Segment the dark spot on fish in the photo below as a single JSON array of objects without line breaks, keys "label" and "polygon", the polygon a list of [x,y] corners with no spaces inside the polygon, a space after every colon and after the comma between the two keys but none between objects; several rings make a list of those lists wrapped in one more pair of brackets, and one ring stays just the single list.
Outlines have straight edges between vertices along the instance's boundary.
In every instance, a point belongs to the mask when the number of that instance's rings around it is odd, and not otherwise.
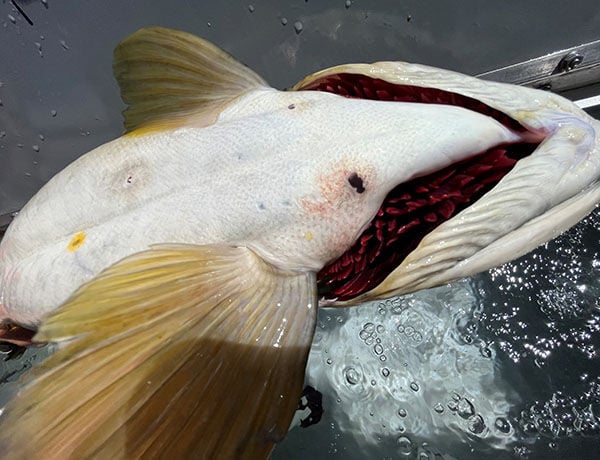
[{"label": "dark spot on fish", "polygon": [[363,180],[358,174],[354,172],[348,177],[348,181],[351,186],[356,189],[357,193],[363,193],[365,190]]},{"label": "dark spot on fish", "polygon": [[130,175],[129,175],[126,180],[127,183],[130,184],[133,182],[133,177]]},{"label": "dark spot on fish", "polygon": [[257,204],[257,208],[260,210],[264,210],[266,209],[266,205],[265,207],[264,203],[261,202]]},{"label": "dark spot on fish", "polygon": [[291,103],[293,104],[288,105],[288,109],[292,110],[295,109],[295,104]]}]

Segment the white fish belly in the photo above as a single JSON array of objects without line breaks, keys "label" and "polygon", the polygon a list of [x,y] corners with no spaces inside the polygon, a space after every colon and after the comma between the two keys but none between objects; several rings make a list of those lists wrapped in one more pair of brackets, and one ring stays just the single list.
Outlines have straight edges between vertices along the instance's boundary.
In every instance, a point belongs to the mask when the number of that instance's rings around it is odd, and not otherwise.
[{"label": "white fish belly", "polygon": [[[316,92],[289,93],[258,91],[225,110],[217,123],[206,128],[188,128],[120,138],[89,152],[53,178],[25,207],[9,229],[0,247],[0,303],[12,319],[32,324],[66,300],[75,289],[118,260],[156,244],[167,243],[209,244],[224,243],[249,246],[270,262],[284,268],[316,271],[332,258],[340,255],[371,219],[388,190],[403,180],[512,138],[512,134],[492,119],[455,107],[353,100]],[[356,199],[345,177],[350,170],[370,171],[373,175],[366,177],[368,192]],[[339,180],[340,191],[333,190],[324,180]]]}]

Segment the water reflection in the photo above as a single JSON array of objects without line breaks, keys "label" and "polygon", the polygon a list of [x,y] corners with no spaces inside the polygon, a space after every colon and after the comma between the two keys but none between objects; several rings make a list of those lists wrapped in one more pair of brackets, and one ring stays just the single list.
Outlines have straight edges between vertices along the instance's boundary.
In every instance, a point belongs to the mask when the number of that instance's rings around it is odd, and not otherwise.
[{"label": "water reflection", "polygon": [[600,345],[599,273],[600,269],[600,211],[594,214],[562,236],[517,261],[459,283],[350,310],[322,310],[307,372],[307,382],[323,394],[324,417],[321,424],[305,429],[293,428],[285,442],[275,451],[273,458],[378,458],[456,458],[464,459],[507,458],[594,458],[600,435],[600,368],[598,364]]}]

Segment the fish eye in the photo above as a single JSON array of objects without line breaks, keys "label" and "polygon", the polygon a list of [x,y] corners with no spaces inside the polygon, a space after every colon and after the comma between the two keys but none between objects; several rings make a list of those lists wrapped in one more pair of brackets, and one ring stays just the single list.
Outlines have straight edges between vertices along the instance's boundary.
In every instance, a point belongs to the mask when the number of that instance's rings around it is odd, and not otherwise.
[{"label": "fish eye", "polygon": [[363,193],[365,190],[363,180],[356,172],[353,172],[348,178],[348,182],[357,192],[358,193]]}]

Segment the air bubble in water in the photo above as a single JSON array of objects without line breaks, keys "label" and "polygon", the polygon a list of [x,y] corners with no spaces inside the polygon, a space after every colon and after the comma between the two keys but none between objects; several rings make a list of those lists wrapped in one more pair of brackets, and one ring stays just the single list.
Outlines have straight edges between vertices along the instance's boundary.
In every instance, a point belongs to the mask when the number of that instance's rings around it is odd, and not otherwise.
[{"label": "air bubble in water", "polygon": [[388,377],[390,374],[390,372],[388,368],[383,368],[382,367],[381,372],[384,377]]},{"label": "air bubble in water", "polygon": [[491,349],[486,345],[488,344],[483,344],[480,348],[480,354],[485,358],[490,358],[492,357],[492,353]]},{"label": "air bubble in water", "polygon": [[294,23],[294,27],[296,34],[300,34],[301,33],[303,29],[303,25],[301,21],[297,21]]},{"label": "air bubble in water", "polygon": [[466,419],[467,419],[474,415],[475,413],[474,407],[472,403],[465,398],[462,398],[458,404],[458,414],[461,418]]},{"label": "air bubble in water", "polygon": [[285,26],[286,25],[288,24],[288,19],[284,17],[282,17],[281,20],[281,24]]},{"label": "air bubble in water", "polygon": [[411,440],[407,437],[406,436],[402,436],[397,439],[397,441],[398,449],[400,453],[406,455],[411,453],[412,449],[412,444]]},{"label": "air bubble in water", "polygon": [[407,413],[407,411],[405,409],[401,408],[399,408],[397,412],[399,416],[403,418],[404,417],[406,417]]},{"label": "air bubble in water", "polygon": [[494,425],[499,432],[506,434],[510,432],[511,426],[508,420],[502,417],[498,417],[495,421]]},{"label": "air bubble in water", "polygon": [[250,13],[253,13],[255,10],[254,6],[251,3],[249,6],[248,4],[248,9]]},{"label": "air bubble in water", "polygon": [[14,24],[16,24],[16,22],[17,22],[15,17],[10,14],[7,15],[9,20]]},{"label": "air bubble in water", "polygon": [[434,411],[439,414],[442,414],[444,412],[444,408],[442,404],[441,403],[437,403],[434,407]]},{"label": "air bubble in water", "polygon": [[56,117],[57,115],[57,111],[53,109],[53,110],[50,111],[50,115],[53,117]]},{"label": "air bubble in water", "polygon": [[360,380],[361,375],[360,374],[355,368],[351,367],[348,367],[344,372],[346,380],[349,384],[353,385],[357,384]]},{"label": "air bubble in water", "polygon": [[410,388],[414,391],[416,392],[419,391],[419,385],[415,382],[411,382],[410,384]]},{"label": "air bubble in water", "polygon": [[68,50],[70,49],[68,45],[65,40],[60,40],[60,43],[63,48],[63,49]]},{"label": "air bubble in water", "polygon": [[475,416],[470,418],[468,424],[468,430],[475,434],[480,434],[484,431],[485,427],[485,424],[482,417],[479,414]]}]

